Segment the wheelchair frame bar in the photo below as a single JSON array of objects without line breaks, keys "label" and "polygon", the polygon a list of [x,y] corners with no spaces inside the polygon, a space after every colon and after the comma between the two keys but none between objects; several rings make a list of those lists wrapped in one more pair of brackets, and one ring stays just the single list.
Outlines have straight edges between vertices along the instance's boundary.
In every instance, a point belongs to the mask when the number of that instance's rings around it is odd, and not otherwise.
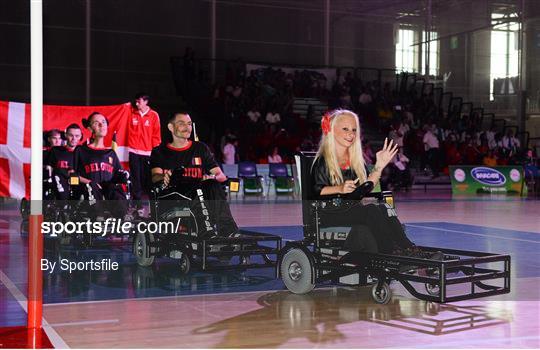
[{"label": "wheelchair frame bar", "polygon": [[[242,237],[215,237],[201,240],[201,237],[180,234],[174,235],[172,240],[165,237],[171,237],[170,234],[166,236],[156,237],[156,241],[152,242],[147,245],[147,254],[158,257],[166,255],[172,251],[178,250],[190,257],[194,255],[201,257],[201,266],[203,271],[219,270],[239,268],[254,268],[275,267],[277,263],[266,256],[271,255],[276,255],[276,260],[281,248],[282,242],[279,236],[268,234],[241,230]],[[248,257],[261,254],[266,263],[260,264],[246,264],[223,266],[211,266],[208,261],[208,257]],[[227,251],[211,251],[212,245],[229,245],[233,246],[233,250]],[[276,247],[259,246],[258,242],[274,242]],[[245,245],[249,246],[257,243],[257,248],[250,247],[247,249],[243,249]],[[239,250],[234,249],[234,245],[240,245]],[[156,248],[155,252],[151,252],[152,248]],[[196,248],[193,248],[193,244],[196,244]]]},{"label": "wheelchair frame bar", "polygon": [[[366,280],[367,275],[379,279],[395,280],[402,284],[414,297],[422,300],[442,303],[510,293],[510,255],[493,254],[471,251],[425,247],[419,247],[427,251],[440,251],[446,254],[457,254],[470,257],[465,259],[439,260],[433,260],[414,257],[397,256],[388,254],[378,254],[362,253],[358,266],[349,266],[341,260],[334,260],[324,256],[317,247],[312,254],[318,262],[315,268],[315,277],[314,282],[318,283],[330,280],[336,280],[341,277],[356,273],[361,276],[360,280]],[[439,287],[440,292],[438,296],[421,293],[410,282],[422,283]],[[470,283],[470,292],[449,296],[447,287],[451,285],[465,284]],[[478,267],[477,264],[493,263],[493,262],[505,264],[502,269]],[[504,283],[502,287],[481,282],[502,279]],[[417,276],[418,270],[432,270],[432,276]],[[400,272],[400,268],[409,267],[412,273]],[[467,276],[452,277],[448,275],[461,272]]]}]

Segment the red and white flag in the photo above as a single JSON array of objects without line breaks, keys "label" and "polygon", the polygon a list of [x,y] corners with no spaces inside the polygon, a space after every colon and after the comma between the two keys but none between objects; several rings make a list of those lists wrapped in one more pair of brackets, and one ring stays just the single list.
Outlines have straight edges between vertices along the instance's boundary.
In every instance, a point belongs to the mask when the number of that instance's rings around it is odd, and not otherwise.
[{"label": "red and white flag", "polygon": [[[30,110],[30,104],[0,101],[0,197],[29,198],[30,194],[31,133],[30,125],[31,121]],[[116,130],[117,152],[122,163],[126,166],[128,161],[127,142],[127,126],[133,111],[130,102],[119,105],[103,106],[65,106],[45,105],[43,109],[43,130],[57,129],[64,130],[71,123],[78,123],[83,130],[83,139],[90,137],[90,132],[82,127],[81,119],[88,117],[92,112],[100,112],[109,119],[109,131],[105,141],[105,146],[111,146],[113,134]]]}]

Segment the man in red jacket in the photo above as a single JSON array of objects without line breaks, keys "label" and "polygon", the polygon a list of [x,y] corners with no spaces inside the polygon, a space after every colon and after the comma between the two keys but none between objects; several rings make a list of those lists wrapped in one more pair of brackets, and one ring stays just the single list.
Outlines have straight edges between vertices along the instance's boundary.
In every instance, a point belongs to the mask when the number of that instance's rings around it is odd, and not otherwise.
[{"label": "man in red jacket", "polygon": [[135,97],[135,105],[129,122],[128,131],[128,140],[129,162],[132,185],[132,198],[137,201],[137,208],[141,210],[142,206],[140,201],[143,194],[148,194],[151,186],[150,175],[150,155],[153,148],[158,146],[161,142],[160,125],[160,121],[158,113],[149,107],[149,95],[144,93],[138,93]]}]

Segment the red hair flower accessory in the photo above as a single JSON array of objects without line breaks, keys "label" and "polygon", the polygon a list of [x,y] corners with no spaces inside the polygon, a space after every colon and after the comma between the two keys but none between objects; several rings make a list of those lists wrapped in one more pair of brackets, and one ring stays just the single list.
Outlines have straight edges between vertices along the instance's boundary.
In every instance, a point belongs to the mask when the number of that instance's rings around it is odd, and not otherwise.
[{"label": "red hair flower accessory", "polygon": [[321,120],[321,128],[324,135],[327,135],[331,130],[331,114],[332,113],[328,112],[326,113],[325,113]]}]

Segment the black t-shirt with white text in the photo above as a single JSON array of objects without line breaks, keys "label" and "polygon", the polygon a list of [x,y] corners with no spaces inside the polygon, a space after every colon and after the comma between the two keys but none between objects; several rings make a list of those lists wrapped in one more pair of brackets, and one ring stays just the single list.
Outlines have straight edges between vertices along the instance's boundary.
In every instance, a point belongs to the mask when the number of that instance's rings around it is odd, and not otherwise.
[{"label": "black t-shirt with white text", "polygon": [[118,171],[122,169],[119,159],[115,151],[110,148],[96,148],[89,145],[84,145],[77,148],[75,159],[76,169],[79,175],[97,183],[110,182]]},{"label": "black t-shirt with white text", "polygon": [[62,169],[66,170],[70,169],[74,169],[75,163],[75,157],[76,151],[75,153],[76,148],[72,149],[65,146],[58,146],[52,148],[48,153],[48,158],[44,162],[49,165],[55,169]]}]

